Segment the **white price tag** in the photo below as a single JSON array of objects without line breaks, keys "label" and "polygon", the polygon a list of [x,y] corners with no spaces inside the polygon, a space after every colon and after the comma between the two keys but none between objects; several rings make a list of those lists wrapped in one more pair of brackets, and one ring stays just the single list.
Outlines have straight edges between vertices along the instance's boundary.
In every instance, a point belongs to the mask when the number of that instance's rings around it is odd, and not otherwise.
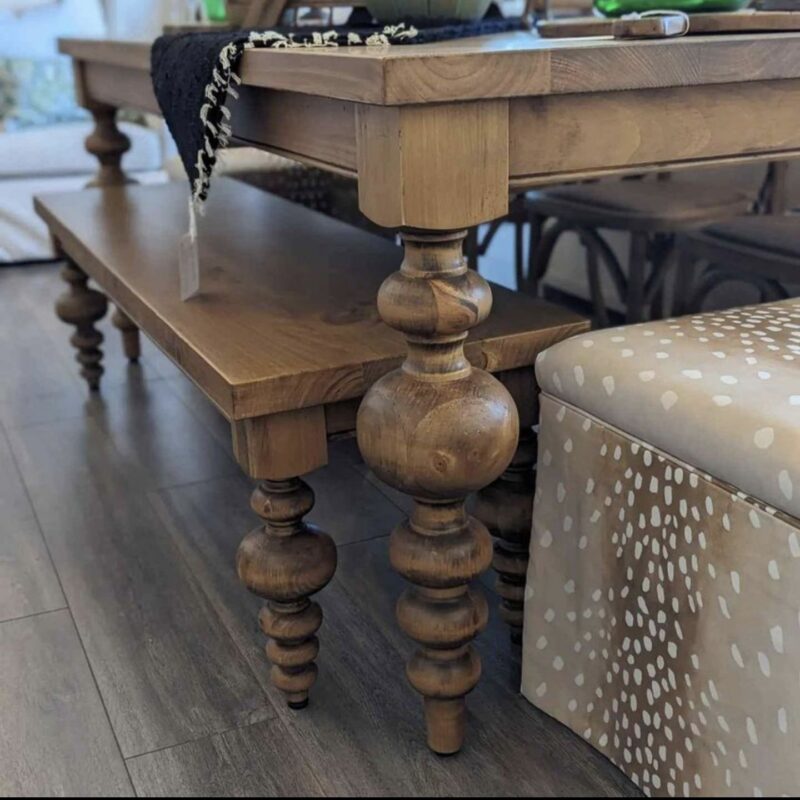
[{"label": "white price tag", "polygon": [[179,288],[181,301],[185,301],[196,295],[200,289],[200,274],[198,244],[196,212],[191,197],[189,203],[189,231],[181,237],[179,245]]},{"label": "white price tag", "polygon": [[200,288],[199,263],[197,239],[188,233],[182,236],[179,245],[179,269],[180,297],[182,301],[186,301],[198,293]]}]

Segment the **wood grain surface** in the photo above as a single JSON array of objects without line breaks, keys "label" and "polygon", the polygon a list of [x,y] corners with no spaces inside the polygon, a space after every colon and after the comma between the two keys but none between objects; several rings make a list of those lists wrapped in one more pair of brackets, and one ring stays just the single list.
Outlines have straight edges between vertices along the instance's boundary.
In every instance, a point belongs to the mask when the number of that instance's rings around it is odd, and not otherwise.
[{"label": "wood grain surface", "polygon": [[7,797],[22,796],[134,796],[131,784],[69,611],[61,610],[0,624],[0,794]]},{"label": "wood grain surface", "polygon": [[[737,35],[700,36],[658,41],[616,41],[609,39],[546,39],[525,31],[420,45],[370,48],[278,49],[253,50],[242,61],[242,78],[247,85],[381,105],[412,104],[562,93],[579,93],[734,82],[747,80],[768,80],[800,77],[800,63],[796,57],[800,33],[748,33]],[[61,51],[85,62],[147,73],[149,69],[149,42],[68,39],[61,42]]]},{"label": "wood grain surface", "polygon": [[[185,187],[177,184],[155,187],[124,187],[39,198],[37,206],[65,249],[202,388],[229,418],[240,419],[362,396],[370,384],[401,362],[405,351],[403,336],[379,321],[375,300],[380,283],[400,262],[402,251],[387,241],[241,184],[222,179],[216,181],[207,212],[200,225],[202,292],[187,303],[179,299],[177,266],[178,240],[188,227]],[[559,332],[582,324],[577,316],[495,286],[495,315],[472,333],[466,352],[478,365],[492,371],[527,365]]]}]

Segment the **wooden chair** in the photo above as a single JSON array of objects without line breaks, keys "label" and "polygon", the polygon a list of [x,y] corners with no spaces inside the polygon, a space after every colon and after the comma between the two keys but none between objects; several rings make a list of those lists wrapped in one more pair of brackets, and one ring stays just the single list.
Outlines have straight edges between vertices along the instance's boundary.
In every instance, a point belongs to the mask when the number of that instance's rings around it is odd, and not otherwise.
[{"label": "wooden chair", "polygon": [[712,292],[725,283],[746,283],[755,287],[759,294],[759,302],[769,302],[789,298],[786,285],[797,284],[800,277],[800,216],[786,215],[751,215],[706,227],[699,231],[683,234],[677,239],[678,265],[673,313],[677,315],[699,312]]},{"label": "wooden chair", "polygon": [[770,162],[755,208],[757,215],[709,226],[702,230],[679,236],[677,242],[678,259],[672,313],[676,315],[700,311],[709,295],[722,284],[733,282],[750,284],[758,290],[761,303],[788,297],[786,285],[797,283],[797,267],[800,262],[800,217],[787,216],[789,162]]},{"label": "wooden chair", "polygon": [[[701,187],[667,175],[655,180],[633,179],[562,186],[529,193],[524,200],[531,227],[528,270],[521,280],[521,288],[535,294],[549,267],[552,254],[561,236],[570,231],[578,235],[585,249],[588,281],[597,324],[603,328],[609,323],[601,279],[601,268],[605,267],[625,310],[626,322],[638,322],[647,315],[658,316],[657,308],[665,277],[672,262],[676,234],[747,213],[755,200],[744,192],[708,184]],[[629,258],[625,271],[599,229],[621,230],[630,234]],[[545,221],[553,219],[552,225],[545,227]]]},{"label": "wooden chair", "polygon": [[[316,675],[317,631],[323,619],[318,605],[309,599],[333,577],[337,550],[328,536],[303,521],[315,502],[311,490],[299,477],[326,464],[328,437],[353,432],[359,400],[377,379],[399,365],[407,354],[404,336],[381,321],[376,308],[377,289],[402,260],[402,251],[388,241],[246,185],[219,178],[200,228],[201,294],[184,303],[178,298],[178,242],[188,223],[184,185],[121,186],[39,198],[36,206],[68,260],[63,274],[70,287],[56,308],[61,319],[77,328],[72,340],[85,378],[95,388],[102,374],[101,334],[94,328],[110,297],[199,386],[231,424],[234,454],[245,473],[258,482],[251,504],[264,523],[245,538],[238,552],[238,572],[246,587],[267,601],[259,622],[270,640],[266,650],[273,664],[272,679],[293,708],[304,706]],[[497,374],[517,401],[523,430],[517,454],[507,473],[479,500],[478,511],[499,539],[496,561],[506,617],[518,635],[521,628],[532,500],[537,400],[533,367],[537,355],[551,344],[587,327],[579,317],[531,298],[493,286],[495,314],[472,331],[464,349],[469,360]],[[446,611],[414,621],[422,632],[432,623],[440,633],[449,625]],[[104,293],[87,286],[91,277]]]}]

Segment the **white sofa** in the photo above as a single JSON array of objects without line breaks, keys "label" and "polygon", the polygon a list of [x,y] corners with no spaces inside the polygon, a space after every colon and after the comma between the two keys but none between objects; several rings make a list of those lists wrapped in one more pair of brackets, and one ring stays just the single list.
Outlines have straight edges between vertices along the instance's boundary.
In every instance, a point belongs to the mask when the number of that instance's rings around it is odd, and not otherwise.
[{"label": "white sofa", "polygon": [[[18,131],[0,133],[0,263],[14,263],[49,259],[54,256],[47,228],[33,211],[33,197],[37,194],[78,189],[84,186],[97,169],[97,162],[84,148],[83,142],[93,126],[91,121],[30,128]],[[124,160],[124,167],[139,182],[159,182],[167,179],[163,169],[165,147],[160,129],[123,122],[120,127],[130,137],[132,145]]]},{"label": "white sofa", "polygon": [[[35,194],[81,188],[97,170],[97,161],[85,151],[83,142],[94,125],[88,120],[0,132],[0,264],[47,259],[54,255],[45,226],[33,212],[32,199]],[[0,3],[0,58],[25,58],[44,59],[56,56],[56,38],[63,36],[101,37],[107,35],[133,35],[121,26],[133,12],[148,20],[151,29],[143,30],[140,25],[133,33],[141,35],[155,35],[162,20],[156,10],[160,0],[65,0],[39,5],[17,0],[15,6]],[[120,128],[131,138],[132,146],[123,161],[124,168],[141,182],[164,181],[167,175],[162,171],[168,140],[161,123],[146,126],[123,123]]]}]

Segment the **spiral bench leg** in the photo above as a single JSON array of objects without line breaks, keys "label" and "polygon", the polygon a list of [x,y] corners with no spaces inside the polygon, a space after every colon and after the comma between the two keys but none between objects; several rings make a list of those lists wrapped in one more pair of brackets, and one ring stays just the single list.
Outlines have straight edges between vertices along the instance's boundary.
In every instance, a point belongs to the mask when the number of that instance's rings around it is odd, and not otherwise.
[{"label": "spiral bench leg", "polygon": [[336,548],[331,537],[302,520],[315,504],[311,487],[298,478],[278,481],[263,480],[254,491],[251,500],[251,508],[264,520],[264,524],[246,536],[237,552],[237,568],[240,579],[249,590],[267,601],[259,616],[261,628],[269,638],[266,651],[272,664],[271,677],[273,684],[285,694],[289,708],[300,709],[308,704],[309,692],[317,677],[316,659],[319,649],[317,633],[322,623],[322,609],[309,597],[325,587],[334,574],[337,561]]},{"label": "spiral bench leg", "polygon": [[111,318],[112,324],[119,330],[122,338],[124,353],[129,362],[134,364],[139,362],[141,355],[140,332],[138,326],[117,306]]},{"label": "spiral bench leg", "polygon": [[57,315],[63,322],[75,326],[76,330],[69,340],[77,350],[76,359],[81,366],[81,374],[88,384],[91,391],[98,390],[101,377],[103,373],[101,344],[103,340],[103,334],[95,328],[95,323],[105,315],[107,308],[107,301],[104,294],[88,287],[88,276],[73,263],[69,262],[61,269],[61,276],[69,287],[58,299],[55,307]]}]

